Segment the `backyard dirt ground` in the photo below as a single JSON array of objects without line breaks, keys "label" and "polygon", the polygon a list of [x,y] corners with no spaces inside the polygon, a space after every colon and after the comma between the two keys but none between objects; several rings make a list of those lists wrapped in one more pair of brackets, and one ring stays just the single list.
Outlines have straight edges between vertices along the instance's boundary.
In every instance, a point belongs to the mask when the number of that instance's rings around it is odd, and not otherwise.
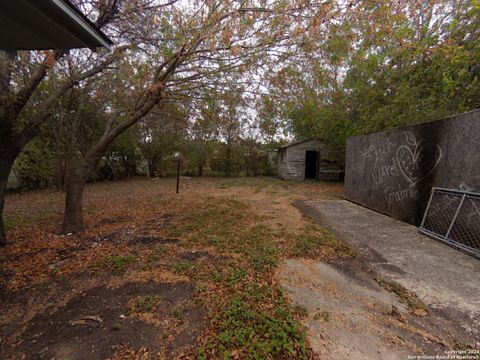
[{"label": "backyard dirt ground", "polygon": [[221,179],[217,178],[181,178],[181,194],[175,194],[175,179],[139,179],[91,184],[87,187],[85,203],[86,232],[82,234],[56,235],[61,218],[64,195],[49,189],[8,195],[6,202],[6,222],[9,245],[0,251],[0,359],[146,359],[183,358],[282,359],[299,358],[404,359],[413,354],[443,354],[449,350],[471,350],[477,345],[452,336],[438,327],[434,317],[414,294],[396,284],[382,283],[355,257],[355,249],[304,217],[292,204],[297,200],[339,199],[343,193],[341,184],[312,182],[292,183],[270,178]]}]

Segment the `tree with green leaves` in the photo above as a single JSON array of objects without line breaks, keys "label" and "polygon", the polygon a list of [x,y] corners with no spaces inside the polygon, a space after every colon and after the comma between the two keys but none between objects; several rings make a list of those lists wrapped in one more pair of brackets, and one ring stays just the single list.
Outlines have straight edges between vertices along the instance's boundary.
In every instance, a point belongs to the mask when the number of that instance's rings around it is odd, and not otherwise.
[{"label": "tree with green leaves", "polygon": [[66,197],[65,214],[62,226],[62,233],[78,232],[83,230],[83,194],[87,178],[96,168],[100,160],[112,142],[122,133],[138,122],[153,109],[167,103],[201,96],[206,88],[215,89],[220,93],[237,80],[236,74],[244,74],[252,67],[269,66],[278,61],[278,55],[295,46],[299,36],[304,36],[306,30],[317,29],[320,18],[329,18],[330,8],[318,7],[318,2],[287,2],[278,0],[267,3],[263,1],[245,1],[218,0],[214,1],[199,1],[193,4],[171,3],[167,10],[158,13],[149,24],[148,34],[165,34],[163,38],[146,37],[142,43],[137,45],[143,51],[129,54],[115,72],[111,72],[109,77],[103,76],[97,87],[104,90],[96,96],[101,96],[108,115],[103,134],[69,171],[66,178]]},{"label": "tree with green leaves", "polygon": [[260,104],[260,113],[264,125],[272,134],[280,130],[300,138],[315,135],[323,138],[334,148],[343,149],[346,139],[350,136],[400,125],[406,125],[435,120],[456,113],[466,111],[480,107],[479,64],[479,37],[480,6],[478,1],[449,1],[439,0],[428,2],[407,0],[394,2],[383,1],[377,2],[358,1],[350,3],[350,12],[338,22],[328,27],[328,36],[315,37],[312,33],[301,46],[301,58],[295,58],[270,71],[267,75],[269,79],[268,95],[264,96]]},{"label": "tree with green leaves", "polygon": [[[88,13],[97,27],[108,33],[118,45],[110,52],[103,50],[96,52],[87,49],[77,50],[0,52],[0,215],[3,215],[5,194],[8,178],[15,160],[28,143],[38,136],[45,123],[53,115],[57,100],[73,88],[79,86],[86,80],[97,78],[118,60],[124,56],[127,48],[144,34],[144,23],[161,5],[152,0],[121,1],[117,0],[93,0],[77,2],[83,12]],[[3,221],[0,221],[0,245],[5,245],[6,239]],[[56,78],[55,87],[49,87],[46,82],[51,78]]]},{"label": "tree with green leaves", "polygon": [[188,125],[188,119],[185,111],[172,103],[167,103],[159,110],[154,109],[139,122],[137,133],[137,143],[146,165],[147,176],[152,177],[162,176],[164,172],[164,161],[182,148],[187,136]]}]

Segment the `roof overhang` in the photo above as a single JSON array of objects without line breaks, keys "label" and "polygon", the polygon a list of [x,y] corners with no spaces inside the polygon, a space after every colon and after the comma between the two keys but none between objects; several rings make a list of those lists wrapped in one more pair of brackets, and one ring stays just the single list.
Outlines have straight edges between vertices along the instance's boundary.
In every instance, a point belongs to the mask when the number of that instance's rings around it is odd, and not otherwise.
[{"label": "roof overhang", "polygon": [[314,136],[307,138],[290,143],[276,148],[278,150],[283,150],[288,148],[294,146],[310,141],[315,140],[321,141],[323,140],[318,137]]},{"label": "roof overhang", "polygon": [[110,48],[113,42],[96,27],[92,22],[67,0],[0,0],[0,49],[5,51],[24,50],[39,50],[56,49],[61,50],[73,48],[92,48],[103,47]]}]

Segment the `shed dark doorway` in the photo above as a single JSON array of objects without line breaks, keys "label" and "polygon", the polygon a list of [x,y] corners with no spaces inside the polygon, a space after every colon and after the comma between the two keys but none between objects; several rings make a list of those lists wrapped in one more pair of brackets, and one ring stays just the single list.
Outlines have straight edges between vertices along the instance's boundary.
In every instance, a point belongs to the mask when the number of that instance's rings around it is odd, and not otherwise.
[{"label": "shed dark doorway", "polygon": [[317,175],[317,166],[318,162],[317,160],[318,152],[316,151],[306,151],[305,164],[305,179],[316,179]]}]

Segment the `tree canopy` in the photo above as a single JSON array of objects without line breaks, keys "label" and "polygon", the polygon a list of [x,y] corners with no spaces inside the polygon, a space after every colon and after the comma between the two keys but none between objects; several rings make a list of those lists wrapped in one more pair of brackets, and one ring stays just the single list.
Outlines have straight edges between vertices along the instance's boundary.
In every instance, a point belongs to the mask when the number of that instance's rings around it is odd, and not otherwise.
[{"label": "tree canopy", "polygon": [[347,137],[356,134],[369,132],[395,126],[431,121],[456,113],[470,110],[480,107],[480,39],[479,35],[480,5],[479,1],[397,1],[361,2],[350,2],[350,14],[340,22],[331,23],[326,37],[310,37],[303,47],[305,56],[301,60],[280,65],[269,73],[269,94],[262,97],[261,104],[265,126],[289,132],[301,137],[315,134],[342,148]]}]

